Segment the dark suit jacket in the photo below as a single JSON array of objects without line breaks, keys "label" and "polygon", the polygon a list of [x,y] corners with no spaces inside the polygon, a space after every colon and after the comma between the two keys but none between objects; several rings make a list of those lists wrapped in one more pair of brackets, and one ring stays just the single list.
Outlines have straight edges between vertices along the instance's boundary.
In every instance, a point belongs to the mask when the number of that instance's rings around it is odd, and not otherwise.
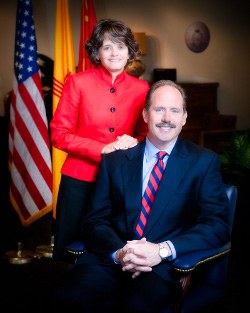
[{"label": "dark suit jacket", "polygon": [[[227,197],[223,190],[223,184],[220,174],[220,164],[218,155],[193,143],[179,138],[168,160],[144,233],[147,240],[154,243],[171,240],[176,250],[177,256],[181,256],[187,252],[219,246],[229,238],[228,210],[228,202]],[[113,262],[110,257],[111,253],[124,246],[127,240],[136,239],[135,228],[141,209],[143,157],[145,146],[145,140],[135,147],[124,151],[119,151],[103,156],[97,179],[96,188],[89,213],[83,224],[83,236],[89,250],[101,257],[104,261]],[[174,280],[169,262],[163,262],[152,269],[166,280]]]}]

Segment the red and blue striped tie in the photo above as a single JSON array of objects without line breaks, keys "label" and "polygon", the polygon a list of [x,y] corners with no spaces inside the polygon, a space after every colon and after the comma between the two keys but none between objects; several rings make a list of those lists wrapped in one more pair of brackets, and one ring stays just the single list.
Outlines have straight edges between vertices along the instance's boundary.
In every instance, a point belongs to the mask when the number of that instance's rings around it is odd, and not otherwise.
[{"label": "red and blue striped tie", "polygon": [[142,207],[138,223],[135,232],[140,239],[143,235],[144,229],[147,223],[147,220],[151,210],[152,205],[162,177],[164,170],[164,165],[163,158],[168,154],[164,151],[161,151],[157,153],[157,157],[158,159],[151,172],[147,187],[146,187],[142,200]]}]

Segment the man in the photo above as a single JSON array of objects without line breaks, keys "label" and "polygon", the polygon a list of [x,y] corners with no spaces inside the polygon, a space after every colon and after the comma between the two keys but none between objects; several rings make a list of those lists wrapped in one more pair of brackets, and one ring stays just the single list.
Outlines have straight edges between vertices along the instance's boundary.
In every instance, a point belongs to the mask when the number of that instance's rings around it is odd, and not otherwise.
[{"label": "man", "polygon": [[[143,117],[149,129],[146,139],[133,148],[103,156],[98,175],[96,188],[87,218],[83,222],[83,239],[86,244],[87,252],[79,258],[69,275],[69,280],[58,294],[64,307],[77,307],[82,312],[141,312],[158,313],[163,308],[173,313],[172,304],[177,296],[180,285],[178,278],[171,268],[171,261],[175,258],[191,251],[216,247],[228,240],[229,236],[227,197],[223,190],[223,185],[220,173],[219,157],[213,152],[188,141],[178,138],[182,128],[185,124],[187,117],[185,93],[181,87],[173,82],[163,80],[155,83],[147,94]],[[151,181],[150,174],[156,162],[156,155],[160,150],[163,155],[157,173],[159,180],[159,187],[155,195],[149,192],[147,200],[143,200],[145,209],[145,202],[152,200],[152,207],[146,205],[146,213],[142,214],[142,197],[148,190],[147,183]],[[158,185],[153,181],[151,187]],[[160,172],[164,172],[160,181]]]}]

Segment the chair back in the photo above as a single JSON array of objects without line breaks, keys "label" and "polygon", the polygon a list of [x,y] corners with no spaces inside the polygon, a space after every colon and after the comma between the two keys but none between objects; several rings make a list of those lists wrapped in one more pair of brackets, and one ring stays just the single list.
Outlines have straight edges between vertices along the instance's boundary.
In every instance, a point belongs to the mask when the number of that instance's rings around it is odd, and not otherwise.
[{"label": "chair back", "polygon": [[232,232],[234,218],[235,210],[237,199],[237,190],[236,186],[224,184],[224,187],[228,197],[229,201],[229,218],[230,228]]}]

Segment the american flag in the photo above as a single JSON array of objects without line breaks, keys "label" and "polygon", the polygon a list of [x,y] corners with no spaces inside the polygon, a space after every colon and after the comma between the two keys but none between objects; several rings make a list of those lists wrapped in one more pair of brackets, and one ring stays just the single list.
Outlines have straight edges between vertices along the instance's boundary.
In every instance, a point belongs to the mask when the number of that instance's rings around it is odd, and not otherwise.
[{"label": "american flag", "polygon": [[32,4],[31,0],[18,0],[16,19],[14,74],[11,98],[10,113],[9,146],[9,160],[11,177],[10,186],[10,200],[20,219],[23,226],[27,226],[31,223],[52,210],[52,177],[50,145],[47,120],[38,61],[36,38],[33,17]]}]

